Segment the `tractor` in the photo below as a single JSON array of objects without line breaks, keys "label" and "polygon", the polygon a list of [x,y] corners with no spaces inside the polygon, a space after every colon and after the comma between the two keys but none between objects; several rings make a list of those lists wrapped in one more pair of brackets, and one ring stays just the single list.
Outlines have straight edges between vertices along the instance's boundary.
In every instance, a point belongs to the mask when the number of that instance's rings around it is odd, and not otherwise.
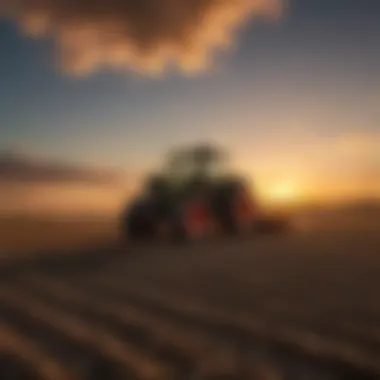
[{"label": "tractor", "polygon": [[288,222],[282,217],[265,215],[259,204],[258,200],[245,179],[232,173],[227,164],[227,154],[223,149],[207,144],[202,144],[170,151],[162,169],[158,172],[148,176],[140,192],[128,205],[122,216],[122,235],[129,241],[167,240],[181,242],[199,241],[218,236],[243,234],[256,232],[275,233],[284,231]]}]

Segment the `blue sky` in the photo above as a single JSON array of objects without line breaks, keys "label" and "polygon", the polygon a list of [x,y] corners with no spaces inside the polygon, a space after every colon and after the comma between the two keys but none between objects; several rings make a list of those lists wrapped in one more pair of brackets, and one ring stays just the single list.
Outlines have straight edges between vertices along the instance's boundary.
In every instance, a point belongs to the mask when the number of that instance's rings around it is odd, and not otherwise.
[{"label": "blue sky", "polygon": [[[0,24],[0,150],[17,149],[30,154],[68,161],[130,169],[150,166],[169,146],[188,141],[213,139],[231,148],[239,165],[248,171],[281,177],[287,167],[293,176],[305,177],[306,172],[324,173],[332,178],[339,172],[348,179],[351,169],[350,158],[337,152],[345,140],[368,139],[370,148],[380,132],[380,3],[376,0],[292,0],[281,20],[274,22],[253,21],[238,32],[233,48],[215,56],[213,68],[199,75],[189,76],[169,72],[165,76],[155,79],[126,72],[96,71],[87,76],[78,78],[61,72],[55,60],[53,40],[26,37],[13,21],[4,19]],[[378,153],[364,154],[360,170],[377,165]],[[357,146],[353,144],[353,159],[357,163]]]}]

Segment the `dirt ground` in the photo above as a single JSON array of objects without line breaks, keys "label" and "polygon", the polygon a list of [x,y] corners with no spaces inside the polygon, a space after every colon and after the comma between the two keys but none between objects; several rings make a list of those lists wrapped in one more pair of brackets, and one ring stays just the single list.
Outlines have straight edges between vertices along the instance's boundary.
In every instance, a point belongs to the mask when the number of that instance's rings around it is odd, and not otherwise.
[{"label": "dirt ground", "polygon": [[116,226],[117,218],[93,217],[81,217],[83,218],[63,217],[58,218],[50,217],[32,217],[18,216],[16,217],[0,217],[0,259],[6,257],[17,255],[28,256],[42,252],[51,251],[54,253],[57,251],[69,251],[73,249],[83,248],[92,245],[100,244],[105,241],[115,240],[117,232]]},{"label": "dirt ground", "polygon": [[71,255],[50,254],[46,256],[3,260],[0,270],[0,379],[121,379],[256,379],[260,380],[303,379],[380,379],[380,230],[374,223],[343,226],[325,229],[300,223],[305,228],[277,238],[233,239],[184,247],[162,246],[123,247],[114,245]]}]

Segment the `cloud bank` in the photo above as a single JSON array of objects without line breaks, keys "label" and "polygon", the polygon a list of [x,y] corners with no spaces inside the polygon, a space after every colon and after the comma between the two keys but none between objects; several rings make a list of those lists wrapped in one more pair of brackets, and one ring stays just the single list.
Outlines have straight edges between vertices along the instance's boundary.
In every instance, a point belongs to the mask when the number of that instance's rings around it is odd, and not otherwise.
[{"label": "cloud bank", "polygon": [[282,13],[284,0],[1,0],[0,5],[2,13],[16,21],[27,34],[40,37],[53,36],[59,50],[59,60],[63,69],[72,74],[87,74],[101,68],[108,67],[119,70],[135,70],[146,73],[162,73],[169,64],[174,64],[184,71],[202,70],[210,65],[213,50],[227,48],[233,43],[236,30],[249,20],[256,17],[277,17]]},{"label": "cloud bank", "polygon": [[86,185],[109,186],[118,183],[122,177],[120,173],[99,169],[83,167],[35,159],[24,155],[4,152],[0,154],[0,184],[74,184]]},{"label": "cloud bank", "polygon": [[114,214],[118,213],[128,195],[130,185],[127,186],[125,173],[113,170],[61,163],[12,152],[0,152],[0,216],[16,214],[68,214],[72,215],[97,212],[107,214]]}]

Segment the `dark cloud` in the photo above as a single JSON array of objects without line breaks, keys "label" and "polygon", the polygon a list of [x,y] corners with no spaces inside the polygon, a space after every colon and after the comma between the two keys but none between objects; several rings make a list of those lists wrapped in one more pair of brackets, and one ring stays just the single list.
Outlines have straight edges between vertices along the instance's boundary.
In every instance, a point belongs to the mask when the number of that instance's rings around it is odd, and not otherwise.
[{"label": "dark cloud", "polygon": [[0,184],[4,185],[11,184],[76,184],[106,186],[118,183],[122,180],[122,175],[116,172],[99,169],[83,167],[34,159],[27,156],[8,152],[4,152],[0,154]]},{"label": "dark cloud", "polygon": [[214,48],[224,48],[231,45],[236,29],[246,21],[256,16],[277,17],[281,12],[284,0],[1,0],[2,8],[6,15],[19,23],[26,32],[38,36],[54,36],[60,51],[60,61],[64,69],[76,74],[85,74],[104,66],[124,70],[134,69],[146,72],[161,72],[170,62],[174,62],[183,70],[191,70],[203,68],[209,63],[210,54]]}]

